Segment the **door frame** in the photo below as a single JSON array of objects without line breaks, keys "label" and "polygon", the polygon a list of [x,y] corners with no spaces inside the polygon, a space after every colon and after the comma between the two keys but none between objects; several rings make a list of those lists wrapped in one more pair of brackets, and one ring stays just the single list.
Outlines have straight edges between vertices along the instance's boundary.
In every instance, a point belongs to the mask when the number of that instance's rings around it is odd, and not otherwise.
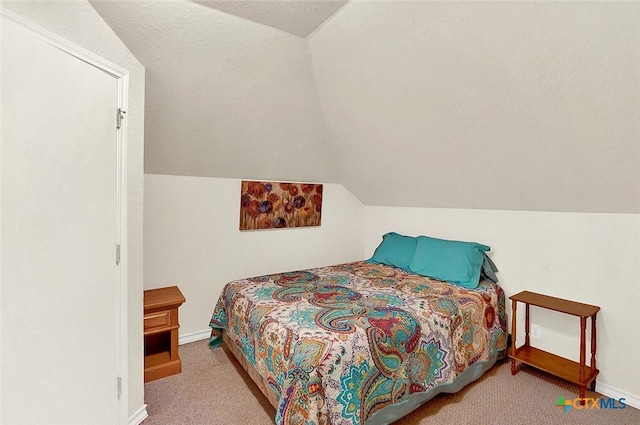
[{"label": "door frame", "polygon": [[[119,379],[114,384],[114,391],[119,394],[118,407],[118,425],[128,424],[128,317],[128,281],[127,270],[128,266],[127,243],[127,136],[128,120],[126,116],[121,122],[120,129],[116,131],[116,174],[117,178],[116,187],[116,226],[115,245],[120,245],[120,260],[116,273],[116,286],[117,348],[117,375]],[[117,80],[117,108],[128,112],[129,71],[122,68],[91,52],[45,29],[34,24],[11,12],[0,8],[0,17],[7,19],[29,31],[50,45],[108,74]],[[116,124],[116,110],[114,110],[114,127]],[[114,263],[116,258],[116,249],[114,245]]]}]

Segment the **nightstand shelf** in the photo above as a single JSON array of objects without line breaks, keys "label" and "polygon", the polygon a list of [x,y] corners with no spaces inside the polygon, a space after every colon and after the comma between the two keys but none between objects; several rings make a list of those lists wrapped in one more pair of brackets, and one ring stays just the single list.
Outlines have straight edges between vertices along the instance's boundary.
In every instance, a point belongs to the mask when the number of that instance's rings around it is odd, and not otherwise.
[{"label": "nightstand shelf", "polygon": [[144,364],[144,382],[148,382],[181,372],[181,362],[178,352],[178,330],[179,326],[178,313],[179,306],[185,302],[185,298],[177,287],[160,288],[144,291],[144,347],[145,351]]},{"label": "nightstand shelf", "polygon": [[[580,386],[580,398],[584,399],[586,386],[590,386],[590,390],[595,390],[596,378],[599,372],[596,366],[596,316],[601,307],[571,301],[527,291],[524,291],[510,297],[512,304],[512,343],[510,355],[512,376],[516,374],[516,360],[559,377]],[[530,341],[530,318],[529,313],[530,305],[580,317],[580,362],[576,362],[531,346]],[[525,304],[525,343],[517,348],[516,339],[516,314],[518,301]],[[590,366],[586,365],[586,319],[591,317],[591,357]]]}]

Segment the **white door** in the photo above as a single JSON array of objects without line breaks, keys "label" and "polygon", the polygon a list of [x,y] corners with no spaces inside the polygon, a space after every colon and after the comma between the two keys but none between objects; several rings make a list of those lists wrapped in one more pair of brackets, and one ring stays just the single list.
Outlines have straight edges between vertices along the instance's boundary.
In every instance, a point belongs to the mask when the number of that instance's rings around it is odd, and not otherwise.
[{"label": "white door", "polygon": [[119,339],[118,328],[118,270],[116,265],[117,199],[118,168],[116,143],[115,112],[118,106],[118,79],[95,67],[51,45],[31,31],[2,17],[2,125],[1,156],[2,396],[2,424],[117,424],[120,420],[117,388]]}]

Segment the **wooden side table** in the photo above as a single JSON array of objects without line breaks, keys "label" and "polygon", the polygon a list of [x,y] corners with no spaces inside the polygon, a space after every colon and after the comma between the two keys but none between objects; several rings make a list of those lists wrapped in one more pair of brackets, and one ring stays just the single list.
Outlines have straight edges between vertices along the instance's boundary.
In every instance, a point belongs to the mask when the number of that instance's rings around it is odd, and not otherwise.
[{"label": "wooden side table", "polygon": [[144,382],[148,382],[181,372],[181,362],[178,352],[178,330],[179,326],[178,313],[178,307],[186,301],[177,286],[172,286],[144,291]]},{"label": "wooden side table", "polygon": [[[581,404],[584,404],[586,386],[589,385],[591,390],[595,391],[596,378],[599,372],[596,366],[596,316],[601,307],[571,301],[527,291],[524,291],[510,297],[512,304],[512,343],[510,355],[511,361],[511,372],[514,376],[516,372],[516,360],[552,374],[580,386],[580,392]],[[530,305],[580,317],[580,363],[550,353],[531,346],[529,334],[530,328]],[[516,311],[518,302],[525,303],[525,343],[520,347],[516,349]],[[589,369],[586,364],[586,319],[591,317],[591,359]]]}]

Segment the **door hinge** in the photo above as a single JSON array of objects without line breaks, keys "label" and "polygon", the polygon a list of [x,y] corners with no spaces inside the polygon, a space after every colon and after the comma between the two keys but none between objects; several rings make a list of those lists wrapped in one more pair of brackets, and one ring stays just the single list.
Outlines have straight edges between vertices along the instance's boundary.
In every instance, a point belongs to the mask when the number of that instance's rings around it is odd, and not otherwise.
[{"label": "door hinge", "polygon": [[116,112],[116,129],[120,129],[122,124],[122,120],[124,119],[124,115],[126,114],[126,111],[125,111],[120,108],[118,108]]},{"label": "door hinge", "polygon": [[121,398],[122,390],[122,379],[121,377],[117,377],[117,396],[119,400]]},{"label": "door hinge", "polygon": [[116,265],[119,265],[120,261],[120,256],[121,248],[119,244],[117,244],[116,247]]}]

